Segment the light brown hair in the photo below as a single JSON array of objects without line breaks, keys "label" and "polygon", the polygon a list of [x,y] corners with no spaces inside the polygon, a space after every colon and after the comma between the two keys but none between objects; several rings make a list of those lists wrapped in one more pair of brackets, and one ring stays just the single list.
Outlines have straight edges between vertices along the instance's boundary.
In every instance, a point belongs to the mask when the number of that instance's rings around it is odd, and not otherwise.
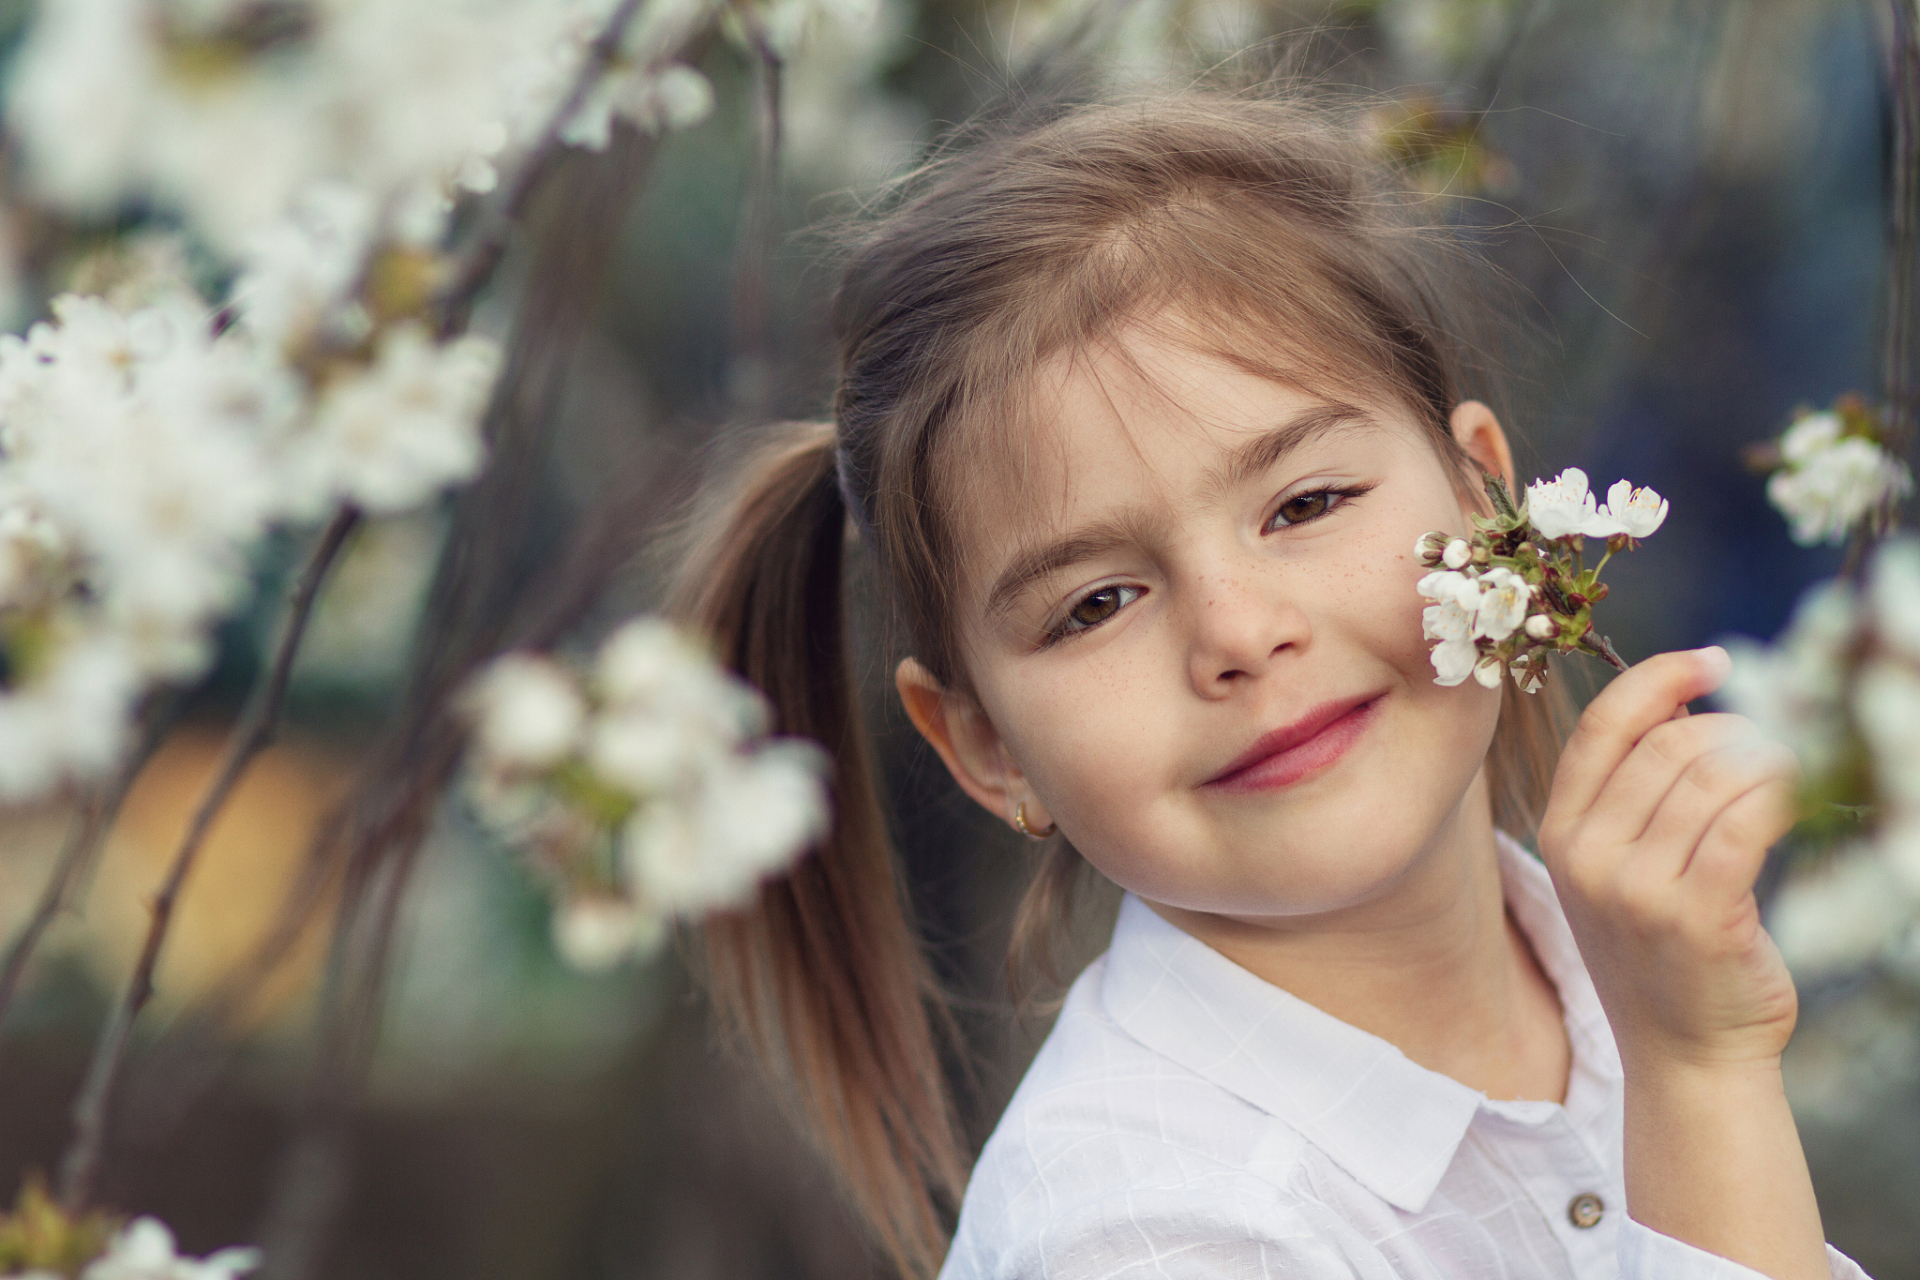
[{"label": "light brown hair", "polygon": [[[852,246],[832,311],[840,361],[834,424],[783,427],[744,467],[700,526],[672,610],[714,636],[726,661],[768,693],[780,731],[819,739],[834,757],[835,830],[791,875],[765,885],[754,908],[704,929],[703,964],[715,1003],[778,1081],[897,1268],[914,1277],[937,1271],[967,1165],[941,1063],[944,1011],[910,919],[854,706],[841,583],[850,526],[874,556],[911,654],[949,689],[968,689],[951,615],[954,578],[964,561],[970,451],[1004,439],[1038,364],[1171,305],[1205,321],[1207,346],[1250,370],[1318,393],[1359,395],[1406,405],[1469,493],[1479,473],[1449,434],[1467,347],[1451,311],[1458,255],[1394,193],[1349,116],[1293,98],[1194,93],[1065,108],[1041,123],[950,151],[917,174]],[[1489,765],[1498,823],[1519,835],[1532,831],[1559,741],[1548,704],[1507,689]],[[1057,917],[1081,862],[1058,840],[1019,913],[1015,949],[1033,950]]]}]

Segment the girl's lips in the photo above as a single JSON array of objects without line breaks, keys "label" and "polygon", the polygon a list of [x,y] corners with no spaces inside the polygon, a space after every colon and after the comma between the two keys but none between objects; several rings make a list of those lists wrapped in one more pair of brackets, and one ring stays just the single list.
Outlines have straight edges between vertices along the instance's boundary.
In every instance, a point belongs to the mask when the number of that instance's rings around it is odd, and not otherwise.
[{"label": "girl's lips", "polygon": [[1212,790],[1231,793],[1272,790],[1285,787],[1333,763],[1366,731],[1384,695],[1375,694],[1338,700],[1316,707],[1300,720],[1264,735],[1247,751],[1203,785]]}]

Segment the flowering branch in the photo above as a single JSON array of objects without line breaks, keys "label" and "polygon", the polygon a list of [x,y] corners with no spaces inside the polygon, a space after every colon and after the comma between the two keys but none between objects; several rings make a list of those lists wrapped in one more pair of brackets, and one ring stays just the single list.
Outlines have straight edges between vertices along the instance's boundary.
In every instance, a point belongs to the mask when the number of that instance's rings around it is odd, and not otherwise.
[{"label": "flowering branch", "polygon": [[[1656,492],[1620,481],[1609,491],[1607,506],[1597,506],[1584,473],[1571,467],[1552,482],[1535,481],[1518,507],[1500,477],[1489,475],[1484,480],[1494,515],[1474,518],[1474,532],[1466,539],[1435,530],[1422,536],[1415,548],[1421,563],[1434,569],[1416,584],[1421,595],[1434,602],[1423,612],[1423,632],[1435,645],[1432,654],[1437,683],[1452,687],[1470,676],[1491,689],[1509,672],[1523,691],[1534,692],[1544,685],[1546,652],[1586,652],[1623,671],[1627,664],[1592,623],[1592,608],[1609,594],[1599,575],[1612,555],[1654,532],[1664,520],[1669,506]],[[1584,539],[1605,538],[1607,551],[1596,565],[1584,564]]]},{"label": "flowering branch", "polygon": [[254,758],[270,743],[283,705],[292,667],[325,576],[361,517],[352,506],[341,508],[320,536],[293,586],[274,659],[251,695],[246,710],[230,736],[222,766],[205,793],[179,845],[162,886],[150,904],[151,921],[135,970],[100,1036],[73,1113],[74,1134],[62,1162],[60,1198],[71,1212],[89,1202],[103,1147],[108,1113],[129,1045],[132,1025],[153,993],[152,980],[180,892],[213,823]]},{"label": "flowering branch", "polygon": [[[558,154],[568,145],[566,133],[599,83],[614,65],[627,31],[643,5],[643,0],[622,0],[589,46],[573,83],[508,182],[482,215],[480,227],[453,267],[435,306],[442,338],[464,330],[473,299],[488,282],[504,256],[519,216]],[[695,33],[683,30],[681,44],[690,44]],[[664,52],[653,61],[665,61],[672,53]]]}]

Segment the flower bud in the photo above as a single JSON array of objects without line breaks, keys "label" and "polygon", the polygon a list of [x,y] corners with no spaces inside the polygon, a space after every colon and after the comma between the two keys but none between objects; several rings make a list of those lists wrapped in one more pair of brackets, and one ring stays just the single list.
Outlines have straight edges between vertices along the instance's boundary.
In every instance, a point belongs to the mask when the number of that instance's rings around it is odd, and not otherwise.
[{"label": "flower bud", "polygon": [[1485,566],[1490,560],[1491,556],[1488,548],[1483,545],[1475,545],[1471,551],[1471,557],[1474,563]]},{"label": "flower bud", "polygon": [[1528,636],[1538,641],[1549,641],[1557,636],[1558,626],[1551,617],[1545,614],[1535,614],[1527,618],[1523,628]]},{"label": "flower bud", "polygon": [[1474,679],[1485,688],[1494,689],[1499,688],[1503,671],[1503,664],[1498,657],[1490,655],[1478,661],[1473,670]]},{"label": "flower bud", "polygon": [[1610,592],[1609,586],[1604,583],[1597,583],[1591,597],[1591,602],[1598,602],[1606,599]]},{"label": "flower bud", "polygon": [[1447,535],[1438,531],[1431,531],[1422,535],[1416,542],[1415,555],[1421,564],[1428,567],[1434,567],[1440,564],[1445,550],[1449,542]]},{"label": "flower bud", "polygon": [[1448,569],[1457,570],[1461,569],[1474,558],[1473,549],[1465,539],[1455,538],[1446,544],[1441,559]]}]

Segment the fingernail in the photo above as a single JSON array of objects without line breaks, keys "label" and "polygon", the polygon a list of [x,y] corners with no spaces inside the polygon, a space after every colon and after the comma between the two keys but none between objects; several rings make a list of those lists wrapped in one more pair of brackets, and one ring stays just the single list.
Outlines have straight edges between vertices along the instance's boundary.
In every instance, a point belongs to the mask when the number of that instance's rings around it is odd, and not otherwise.
[{"label": "fingernail", "polygon": [[1730,656],[1725,649],[1717,645],[1713,645],[1696,650],[1702,661],[1703,665],[1716,680],[1723,678],[1730,672],[1732,663]]}]

